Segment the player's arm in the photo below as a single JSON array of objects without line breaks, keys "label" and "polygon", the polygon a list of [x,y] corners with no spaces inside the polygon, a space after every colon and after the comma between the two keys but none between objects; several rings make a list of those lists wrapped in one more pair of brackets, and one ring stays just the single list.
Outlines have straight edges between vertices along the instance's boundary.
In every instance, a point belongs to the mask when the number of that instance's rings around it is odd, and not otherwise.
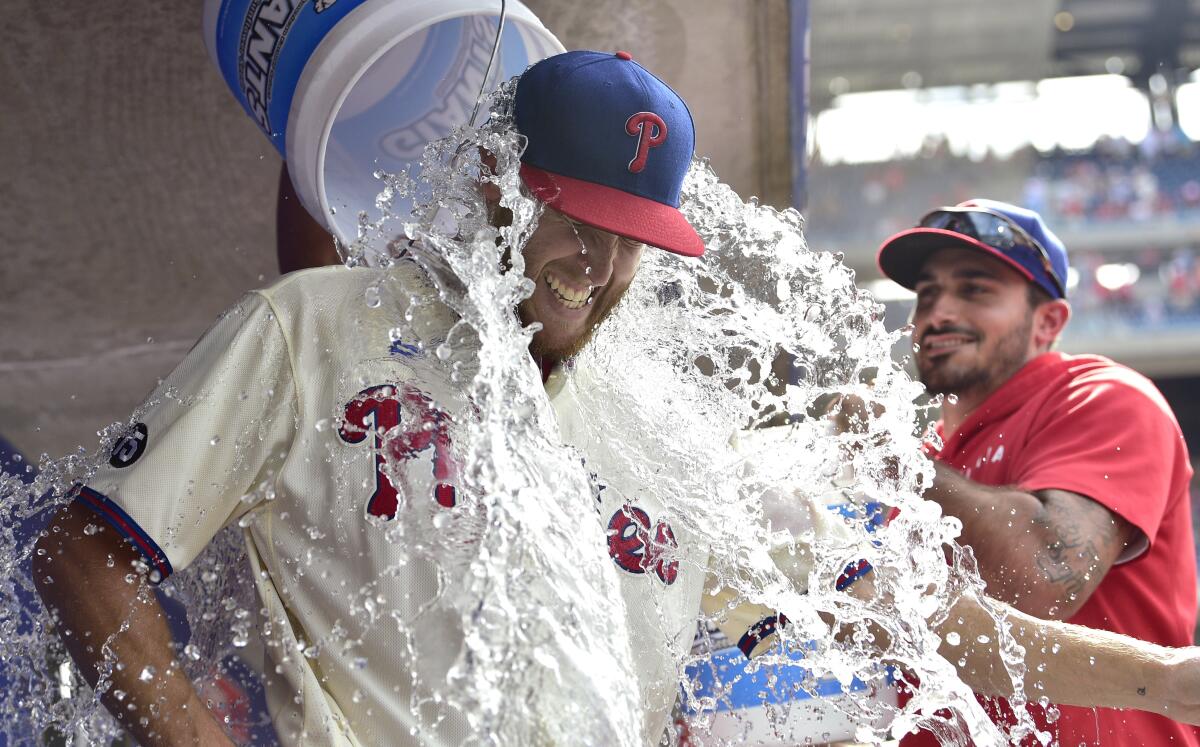
[{"label": "player's arm", "polygon": [[[1114,633],[1051,620],[1038,619],[1005,605],[993,603],[994,607],[1005,612],[1014,638],[1025,650],[1024,691],[1031,700],[1044,696],[1054,703],[1090,707],[1129,708],[1157,713],[1175,720],[1195,724],[1200,722],[1200,648],[1171,649]],[[943,640],[939,653],[957,666],[961,676],[976,692],[1010,697],[1013,683],[1000,658],[996,623],[977,598],[965,595],[952,607],[948,619],[937,629]]]},{"label": "player's arm", "polygon": [[990,487],[972,481],[940,463],[935,463],[935,483],[924,496],[939,503],[945,513],[961,520],[963,527],[959,542],[972,548],[989,595],[1038,618],[1069,619],[1087,600],[1139,530],[1101,504],[1085,496],[1062,490],[1027,491],[1010,487]]},{"label": "player's arm", "polygon": [[[989,598],[986,605],[973,595],[963,595],[951,608],[947,617],[936,629],[942,641],[938,653],[955,666],[962,681],[978,693],[1011,698],[1014,687],[1000,654],[1000,630],[989,608],[1009,624],[1011,634],[1024,650],[1023,689],[1032,701],[1044,696],[1056,704],[1090,707],[1129,708],[1152,712],[1180,721],[1200,724],[1200,647],[1171,649],[1115,633],[1034,617]],[[869,576],[849,589],[848,593],[865,600],[876,594],[873,581]],[[882,651],[890,646],[886,630],[872,624],[871,631]]]},{"label": "player's arm", "polygon": [[100,699],[113,715],[142,745],[232,745],[219,724],[201,701],[174,654],[171,634],[163,611],[141,573],[135,573],[134,566],[142,557],[126,541],[86,508],[76,503],[61,508],[37,543],[33,564],[35,585],[53,617],[62,640],[89,685],[95,687],[103,667],[108,685]]}]

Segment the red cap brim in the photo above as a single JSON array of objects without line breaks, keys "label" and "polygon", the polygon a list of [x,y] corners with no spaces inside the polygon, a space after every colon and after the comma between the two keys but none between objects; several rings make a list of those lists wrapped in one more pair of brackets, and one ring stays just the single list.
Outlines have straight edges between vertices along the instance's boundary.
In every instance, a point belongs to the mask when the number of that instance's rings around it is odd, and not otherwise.
[{"label": "red cap brim", "polygon": [[688,257],[700,257],[705,251],[704,242],[677,208],[613,188],[557,174],[522,163],[519,172],[526,185],[538,200],[573,219],[618,235]]},{"label": "red cap brim", "polygon": [[910,290],[915,288],[922,267],[930,255],[941,249],[956,247],[972,249],[986,253],[1006,263],[1028,280],[1034,282],[1034,275],[1015,260],[985,243],[959,233],[943,229],[929,228],[914,228],[893,235],[881,245],[877,255],[877,264],[882,274]]}]

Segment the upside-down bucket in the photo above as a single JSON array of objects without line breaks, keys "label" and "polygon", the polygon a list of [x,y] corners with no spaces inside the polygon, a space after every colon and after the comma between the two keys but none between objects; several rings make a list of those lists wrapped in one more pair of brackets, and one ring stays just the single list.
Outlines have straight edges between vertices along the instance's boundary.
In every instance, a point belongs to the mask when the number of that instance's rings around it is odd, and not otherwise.
[{"label": "upside-down bucket", "polygon": [[563,51],[562,45],[519,0],[394,0],[205,0],[204,30],[207,47],[229,88],[287,162],[294,187],[305,208],[345,245],[356,240],[360,211],[373,221],[379,218],[374,199],[383,187],[375,171],[416,173],[423,146],[469,121],[481,91],[489,91],[544,57]]}]

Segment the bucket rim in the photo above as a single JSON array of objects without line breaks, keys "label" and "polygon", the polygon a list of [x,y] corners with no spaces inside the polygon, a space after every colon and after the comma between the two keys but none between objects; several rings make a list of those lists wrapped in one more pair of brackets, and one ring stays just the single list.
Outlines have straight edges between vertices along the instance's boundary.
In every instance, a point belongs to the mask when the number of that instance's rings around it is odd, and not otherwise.
[{"label": "bucket rim", "polygon": [[[330,30],[310,56],[297,83],[288,117],[286,139],[286,158],[297,194],[305,208],[321,222],[339,242],[349,245],[356,237],[343,235],[333,217],[325,185],[325,164],[330,136],[338,113],[351,92],[371,67],[399,44],[419,32],[445,21],[468,16],[499,16],[501,11],[499,0],[423,0],[419,2],[397,3],[392,0],[366,0]],[[506,0],[506,21],[518,21],[540,35],[557,54],[565,49],[557,38],[521,0]],[[354,71],[348,76],[330,74],[331,59],[340,59],[337,69]],[[372,23],[353,23],[355,15],[372,17]],[[403,27],[400,33],[384,31]]]}]

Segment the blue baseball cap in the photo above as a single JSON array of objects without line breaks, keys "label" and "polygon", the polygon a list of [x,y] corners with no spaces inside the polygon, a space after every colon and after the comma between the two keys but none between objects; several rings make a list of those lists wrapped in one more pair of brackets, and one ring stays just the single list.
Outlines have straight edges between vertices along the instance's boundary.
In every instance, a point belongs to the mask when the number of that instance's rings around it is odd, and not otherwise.
[{"label": "blue baseball cap", "polygon": [[516,128],[528,141],[519,171],[525,184],[537,199],[577,221],[684,256],[703,255],[704,242],[678,209],[681,187],[694,153],[695,139],[693,122],[686,104],[672,89],[633,60],[627,52],[571,51],[544,59],[528,69],[518,81],[514,107]]},{"label": "blue baseball cap", "polygon": [[969,248],[986,253],[1003,261],[1056,299],[1065,299],[1068,258],[1065,246],[1035,211],[1002,202],[985,199],[972,199],[951,207],[941,208],[926,215],[915,228],[898,233],[885,241],[878,250],[877,263],[883,274],[905,287],[913,290],[926,259],[935,251],[951,247]]}]

